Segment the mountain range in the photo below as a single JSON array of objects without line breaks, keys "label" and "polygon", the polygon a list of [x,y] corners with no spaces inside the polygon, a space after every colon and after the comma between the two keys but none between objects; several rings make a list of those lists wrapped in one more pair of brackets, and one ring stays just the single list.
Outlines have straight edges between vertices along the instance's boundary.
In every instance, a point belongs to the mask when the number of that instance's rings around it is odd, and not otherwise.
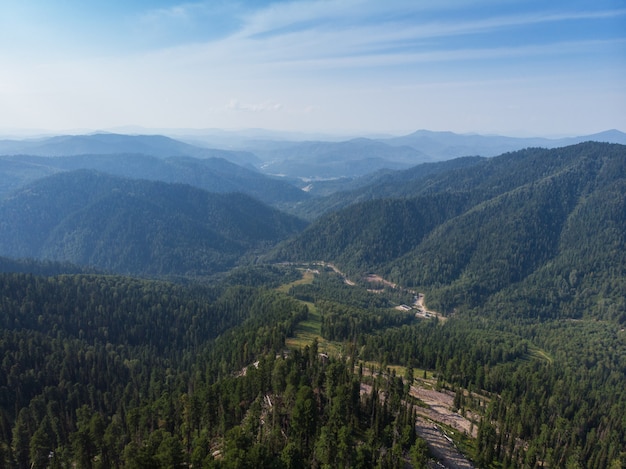
[{"label": "mountain range", "polygon": [[590,135],[555,139],[541,138],[520,138],[492,135],[458,134],[451,132],[437,132],[425,130],[420,130],[406,136],[379,138],[356,138],[343,141],[297,141],[251,140],[240,143],[242,149],[255,153],[263,162],[262,170],[271,173],[311,179],[324,179],[342,177],[356,178],[381,169],[405,169],[426,162],[434,162],[467,156],[477,156],[490,157],[530,147],[555,148],[588,141],[626,144],[626,135],[616,129]]},{"label": "mountain range", "polygon": [[241,166],[221,158],[168,157],[164,158],[140,154],[95,154],[57,157],[49,157],[22,155],[12,156],[0,156],[0,198],[6,195],[31,181],[60,172],[81,169],[91,169],[127,178],[186,184],[212,192],[222,193],[235,192],[242,192],[269,204],[276,205],[299,202],[308,198],[308,194],[286,181],[265,175],[251,168]]},{"label": "mountain range", "polygon": [[480,156],[489,157],[530,147],[553,148],[589,141],[626,144],[626,135],[616,129],[590,135],[558,139],[536,138],[517,138],[502,136],[463,134],[420,130],[406,136],[378,138],[353,138],[341,141],[311,140],[294,140],[294,135],[288,135],[283,139],[277,139],[276,134],[269,134],[267,139],[259,139],[265,134],[233,133],[226,140],[223,135],[208,134],[204,139],[198,132],[188,138],[188,143],[160,135],[127,135],[104,133],[85,135],[70,135],[21,140],[0,140],[0,155],[70,156],[82,155],[140,154],[161,158],[185,156],[195,158],[222,158],[250,169],[255,168],[266,173],[310,180],[345,178],[356,178],[383,169],[405,169],[426,162],[434,162],[466,156]]},{"label": "mountain range", "polygon": [[[430,288],[445,310],[452,309],[460,292],[483,300],[554,265],[567,270],[560,252],[574,250],[578,262],[586,258],[580,251],[584,243],[563,244],[569,233],[582,233],[584,226],[569,226],[575,221],[614,229],[603,231],[607,245],[620,245],[613,234],[624,228],[619,209],[625,146],[590,142],[556,149],[531,148],[494,157],[468,157],[422,164],[406,170],[376,172],[350,182],[352,190],[336,192],[324,197],[311,197],[286,181],[273,179],[221,159],[159,158],[142,155],[88,155],[61,157],[14,156],[0,158],[0,170],[17,188],[5,183],[4,198],[0,200],[0,256],[59,260],[116,272],[153,275],[185,275],[227,270],[244,257],[293,236],[307,225],[303,220],[268,207],[264,202],[289,205],[291,213],[314,222],[301,234],[285,242],[274,255],[274,259],[333,261],[350,272],[378,271],[398,283]],[[583,273],[589,268],[578,265],[570,268]],[[583,222],[575,218],[578,211],[586,214]],[[593,246],[594,259],[604,252]],[[591,213],[585,203],[599,205]],[[603,238],[589,234],[591,243]]]},{"label": "mountain range", "polygon": [[64,135],[31,139],[17,140],[0,140],[0,155],[30,155],[51,157],[81,155],[141,154],[163,158],[177,156],[185,156],[199,158],[222,158],[244,166],[255,166],[261,163],[252,153],[240,151],[232,151],[200,147],[182,142],[162,135],[129,135],[106,133],[96,133],[84,135]]},{"label": "mountain range", "polygon": [[[389,143],[359,140],[326,144],[302,143],[302,155],[316,153],[321,160],[301,158],[314,174],[305,181],[279,180],[220,158],[124,153],[59,156],[14,155],[0,157],[0,334],[0,417],[0,467],[331,467],[390,467],[435,465],[427,445],[463,451],[476,467],[558,467],[619,468],[626,459],[626,170],[626,144],[591,141],[555,148],[537,145],[493,156],[467,156],[428,162],[397,170],[382,167]],[[324,170],[360,172],[371,155],[367,174],[320,181]],[[394,161],[424,156],[405,141],[397,146]],[[298,158],[285,151],[285,168],[295,172]],[[311,221],[287,214],[275,207],[286,207]]]},{"label": "mountain range", "polygon": [[[503,314],[528,314],[577,318],[587,314],[626,321],[624,293],[626,289],[626,146],[590,142],[557,149],[526,149],[493,158],[470,160],[470,165],[398,182],[398,177],[372,188],[341,194],[346,200],[357,200],[361,193],[377,194],[378,198],[356,203],[318,218],[304,232],[280,245],[272,259],[299,261],[325,260],[356,276],[375,272],[396,283],[427,290],[433,307],[449,313],[459,306],[482,307],[489,303]],[[408,174],[420,174],[417,166]],[[393,193],[396,198],[381,198]]]},{"label": "mountain range", "polygon": [[552,148],[567,146],[587,141],[626,144],[626,134],[614,129],[594,134],[574,137],[556,138],[552,139],[533,137],[512,137],[493,135],[465,134],[458,134],[451,132],[436,132],[425,130],[420,130],[405,136],[381,139],[380,141],[393,146],[406,146],[417,149],[428,155],[434,160],[443,160],[465,156],[483,156],[487,157],[496,156],[508,152],[531,147]]}]

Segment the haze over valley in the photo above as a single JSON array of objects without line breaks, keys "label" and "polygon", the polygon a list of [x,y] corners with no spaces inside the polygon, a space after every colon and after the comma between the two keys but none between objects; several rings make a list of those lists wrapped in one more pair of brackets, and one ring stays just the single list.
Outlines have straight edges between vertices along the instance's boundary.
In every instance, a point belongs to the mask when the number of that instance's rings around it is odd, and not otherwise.
[{"label": "haze over valley", "polygon": [[623,468],[626,464],[626,133],[626,8],[618,2],[431,2],[348,0],[57,2],[34,0],[0,5],[0,110],[0,467],[31,468],[486,468]]}]

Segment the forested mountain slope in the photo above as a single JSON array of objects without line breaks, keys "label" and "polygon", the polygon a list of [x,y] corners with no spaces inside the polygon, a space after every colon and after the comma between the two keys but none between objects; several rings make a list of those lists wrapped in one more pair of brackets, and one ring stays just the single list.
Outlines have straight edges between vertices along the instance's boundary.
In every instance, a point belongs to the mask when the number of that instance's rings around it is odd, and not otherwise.
[{"label": "forested mountain slope", "polygon": [[162,158],[140,154],[93,154],[69,156],[49,157],[27,155],[7,156],[0,157],[0,199],[4,196],[24,185],[35,180],[58,172],[82,169],[90,169],[132,179],[142,179],[187,184],[212,192],[241,192],[252,196],[266,203],[277,205],[301,201],[308,198],[308,194],[285,181],[262,174],[253,169],[243,167],[221,158],[209,158],[175,157]]},{"label": "forested mountain slope", "polygon": [[[536,180],[541,177],[564,168],[571,164],[572,154],[569,149],[573,149],[580,154],[594,151],[594,142],[560,149],[548,150],[541,148],[531,148],[501,155],[497,158],[465,157],[434,163],[426,163],[404,170],[382,174],[367,184],[352,190],[333,194],[320,200],[305,201],[299,208],[299,213],[310,220],[322,214],[340,209],[358,202],[384,198],[412,198],[427,194],[443,192],[465,192],[475,200],[483,200]],[[607,144],[596,144],[602,146]]]},{"label": "forested mountain slope", "polygon": [[[620,145],[585,143],[554,150],[531,149],[504,155],[406,185],[407,192],[422,194],[407,200],[389,199],[364,202],[320,218],[299,236],[283,244],[276,253],[276,258],[332,261],[351,273],[378,272],[394,282],[427,290],[433,307],[449,312],[459,306],[473,307],[483,305],[490,298],[499,305],[502,313],[576,317],[586,313],[625,321],[623,292],[626,288],[626,256],[624,247],[626,227],[626,147]],[[522,301],[521,313],[512,304]]]},{"label": "forested mountain slope", "polygon": [[66,274],[93,274],[98,273],[95,269],[87,267],[82,267],[66,262],[61,262],[45,260],[40,261],[32,259],[15,259],[4,257],[0,257],[0,273],[28,273],[36,275],[48,276]]},{"label": "forested mountain slope", "polygon": [[[465,157],[447,161],[432,163],[424,163],[408,169],[397,171],[383,170],[352,180],[335,183],[337,187],[347,187],[335,191],[326,197],[306,200],[299,204],[294,212],[299,216],[312,220],[326,213],[339,210],[355,203],[378,199],[391,198],[410,198],[422,194],[427,190],[429,181],[437,179],[441,174],[456,170],[462,171],[482,161],[482,157]],[[332,181],[314,182],[309,183],[312,192],[316,192],[316,186],[321,186],[320,192],[328,185],[332,184]]]},{"label": "forested mountain slope", "polygon": [[19,190],[0,203],[0,255],[17,258],[23,257],[60,260],[117,272],[152,275],[177,275],[209,273],[227,269],[245,254],[268,246],[302,229],[304,222],[273,209],[244,194],[213,194],[185,185],[125,179],[88,171],[62,173],[39,180]]},{"label": "forested mountain slope", "polygon": [[[454,411],[473,420],[476,438],[450,432],[479,467],[492,469],[543,466],[560,467],[618,468],[625,459],[626,416],[626,338],[622,328],[605,321],[550,321],[530,323],[486,319],[458,314],[444,322],[416,319],[414,315],[384,307],[388,293],[372,293],[322,272],[311,283],[303,282],[295,268],[285,266],[245,268],[223,283],[181,285],[113,276],[88,275],[36,276],[28,274],[0,274],[0,354],[0,464],[6,467],[168,468],[173,467],[216,468],[243,467],[401,467],[408,462],[420,468],[428,459],[424,444],[415,434],[416,410],[429,408],[410,394],[410,386],[429,376],[428,387],[454,392]],[[287,341],[301,327],[309,328],[321,321],[321,337],[332,342],[338,353],[321,354],[316,341],[287,351]],[[291,286],[289,294],[274,289],[280,276]],[[236,285],[240,280],[256,282],[256,287]]]},{"label": "forested mountain slope", "polygon": [[[32,183],[0,203],[0,245],[28,254],[35,247],[70,256],[89,253],[101,263],[155,274],[203,274],[209,265],[226,267],[269,246],[288,236],[295,236],[274,252],[274,259],[334,261],[356,284],[333,266],[280,264],[241,266],[218,279],[174,283],[109,275],[55,275],[76,269],[51,262],[1,260],[0,289],[0,467],[163,468],[283,468],[320,467],[383,468],[434,465],[416,431],[416,419],[455,442],[476,467],[498,469],[549,467],[621,468],[626,460],[626,351],[625,311],[626,155],[624,146],[590,143],[557,150],[530,150],[472,162],[464,167],[413,179],[405,172],[387,186],[394,198],[368,200],[325,216],[297,235],[304,224],[243,195],[210,194],[190,186],[124,179],[90,171],[64,172]],[[446,314],[427,317],[400,305],[412,301],[414,293],[406,289],[358,284],[359,274],[371,271],[425,293],[428,307]],[[413,392],[416,388],[450,397],[436,406],[468,422],[468,428],[453,431],[424,418],[435,409]]]}]

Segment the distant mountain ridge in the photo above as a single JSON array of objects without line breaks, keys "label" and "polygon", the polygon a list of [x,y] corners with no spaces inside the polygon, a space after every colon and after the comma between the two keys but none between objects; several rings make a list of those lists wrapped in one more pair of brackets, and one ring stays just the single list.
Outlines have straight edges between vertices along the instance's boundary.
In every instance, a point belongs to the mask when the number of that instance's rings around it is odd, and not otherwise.
[{"label": "distant mountain ridge", "polygon": [[[254,140],[245,132],[231,134],[227,140],[216,137],[212,143],[210,136],[203,138],[197,135],[187,143],[161,135],[128,135],[99,133],[88,135],[71,135],[25,140],[0,140],[0,155],[26,154],[40,156],[68,156],[86,154],[142,154],[160,158],[187,156],[195,158],[222,158],[245,167],[256,168],[265,173],[309,180],[353,178],[383,170],[401,170],[427,162],[435,162],[466,156],[492,157],[508,152],[532,147],[553,148],[589,141],[626,144],[626,134],[614,129],[591,135],[559,139],[537,138],[521,138],[492,135],[462,134],[419,130],[406,136],[383,138],[353,138],[341,141],[305,140]],[[198,142],[214,148],[196,146]]]},{"label": "distant mountain ridge", "polygon": [[350,178],[359,177],[383,169],[401,170],[424,163],[442,161],[467,156],[477,156],[490,157],[531,147],[554,148],[589,141],[626,144],[626,134],[615,129],[591,135],[568,138],[553,139],[543,138],[521,138],[491,135],[465,134],[419,130],[409,135],[387,138],[355,138],[343,141],[283,141],[261,140],[243,142],[241,147],[258,155],[263,161],[262,170],[270,173],[312,179],[323,179],[345,177]]},{"label": "distant mountain ridge", "polygon": [[409,135],[378,140],[393,146],[406,146],[417,149],[428,155],[434,160],[440,160],[466,156],[483,156],[487,157],[496,156],[508,152],[531,147],[552,148],[567,146],[587,141],[626,144],[626,133],[613,129],[604,132],[583,136],[552,139],[533,137],[528,138],[491,135],[467,134],[458,134],[451,132],[439,132],[424,130],[419,130]]},{"label": "distant mountain ridge", "polygon": [[[446,132],[434,132],[421,130],[411,135],[390,140],[402,145],[419,147],[426,153],[430,152],[433,160],[414,165],[409,169],[371,173],[367,176],[344,181],[331,182],[334,190],[332,195],[323,194],[324,189],[331,184],[321,181],[312,181],[307,188],[313,194],[320,193],[327,196],[320,200],[303,201],[298,207],[298,215],[311,220],[322,214],[332,210],[337,210],[356,202],[386,197],[410,197],[421,193],[424,181],[419,185],[414,183],[419,180],[430,180],[437,174],[456,169],[460,170],[455,177],[462,177],[466,169],[486,158],[527,148],[557,148],[590,141],[626,144],[626,134],[616,130],[608,131],[588,136],[554,140],[537,138],[529,139],[472,135],[467,136]],[[494,185],[502,182],[493,180]]]},{"label": "distant mountain ridge", "polygon": [[60,172],[81,169],[92,169],[127,178],[188,184],[215,193],[240,192],[245,193],[271,205],[299,202],[308,198],[307,194],[285,181],[265,175],[253,169],[249,169],[220,158],[212,158],[172,157],[162,158],[140,154],[113,154],[109,155],[80,155],[50,158],[49,157],[20,155],[16,156],[0,156],[0,199],[5,195],[34,180]]},{"label": "distant mountain ridge", "polygon": [[406,146],[391,146],[384,143],[365,138],[359,138],[341,142],[323,142],[311,141],[277,144],[268,149],[259,149],[254,151],[265,161],[262,166],[263,171],[273,174],[284,174],[292,177],[309,178],[329,178],[362,176],[384,168],[389,169],[404,169],[426,161],[430,161],[430,157],[417,149]]},{"label": "distant mountain ridge", "polygon": [[225,270],[233,266],[244,256],[269,246],[301,230],[305,223],[294,217],[286,215],[244,194],[214,194],[185,185],[120,178],[92,171],[80,170],[60,173],[34,182],[17,191],[0,202],[0,256],[62,261],[118,273],[155,276],[172,275],[204,275]]},{"label": "distant mountain ridge", "polygon": [[33,139],[17,140],[0,140],[0,155],[10,155],[25,154],[39,156],[70,156],[79,155],[142,154],[162,158],[178,156],[187,156],[197,158],[222,158],[243,166],[256,166],[261,163],[256,156],[250,152],[203,148],[192,145],[161,135],[130,135],[103,133],[95,133],[86,135],[65,135]]}]

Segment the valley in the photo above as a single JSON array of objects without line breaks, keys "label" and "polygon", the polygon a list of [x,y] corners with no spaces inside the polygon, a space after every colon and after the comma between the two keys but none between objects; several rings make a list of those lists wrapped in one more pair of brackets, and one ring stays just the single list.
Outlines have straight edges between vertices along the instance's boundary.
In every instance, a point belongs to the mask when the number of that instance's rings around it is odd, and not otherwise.
[{"label": "valley", "polygon": [[[199,468],[258,467],[478,467],[490,469],[549,467],[618,468],[626,459],[626,334],[626,254],[626,151],[624,145],[590,142],[552,149],[530,148],[495,156],[431,162],[400,170],[383,170],[358,178],[346,177],[305,193],[289,178],[275,179],[252,168],[257,160],[245,152],[222,157],[250,157],[243,167],[167,141],[186,155],[136,155],[0,156],[0,352],[0,465],[11,467],[190,467]],[[343,145],[301,145],[305,149],[338,158],[337,149],[371,148],[383,155],[386,146],[360,140]],[[125,139],[97,137],[102,152]],[[271,149],[267,153],[288,155],[297,145]],[[150,139],[130,139],[137,148],[149,148]],[[401,148],[392,155],[411,159],[415,153]]]},{"label": "valley", "polygon": [[92,1],[0,0],[0,469],[626,469],[626,2],[618,0],[591,1],[225,0]]},{"label": "valley", "polygon": [[[456,432],[476,439],[480,415],[473,412],[464,410],[463,415],[454,406],[454,392],[443,389],[433,377],[427,378],[427,373],[424,369],[422,377],[417,376],[410,381],[405,380],[405,386],[409,387],[408,395],[416,400],[419,404],[416,408],[416,428],[418,435],[426,441],[432,454],[447,467],[453,469],[457,468],[461,469],[474,467],[458,449],[453,440],[448,435]],[[346,345],[339,342],[326,340],[321,334],[322,317],[313,303],[305,302],[309,312],[308,318],[296,326],[293,337],[288,337],[284,343],[288,348],[297,350],[315,345],[320,354],[341,356],[347,353]],[[356,282],[352,281],[333,264],[322,262],[314,262],[310,266],[302,265],[297,267],[302,273],[302,278],[278,287],[279,291],[288,292],[294,286],[312,284],[316,276],[320,276],[320,271],[311,267],[325,267],[349,286],[356,287]],[[424,305],[424,295],[410,292],[415,298],[415,316],[427,319],[436,317],[440,323],[445,322],[445,318],[437,313],[427,310]],[[385,373],[380,362],[357,362],[363,375],[374,377],[377,373],[388,374],[390,367]],[[369,274],[363,279],[367,283],[376,283],[397,291],[398,286],[389,282],[374,274]],[[372,393],[372,385],[361,383],[360,388],[361,395]],[[406,375],[406,367],[396,367],[392,367],[395,373],[402,376]],[[395,307],[412,315],[414,310]],[[440,425],[450,428],[449,432],[445,431]],[[384,290],[374,290],[380,294],[384,295]],[[411,374],[420,374],[419,369]]]}]

